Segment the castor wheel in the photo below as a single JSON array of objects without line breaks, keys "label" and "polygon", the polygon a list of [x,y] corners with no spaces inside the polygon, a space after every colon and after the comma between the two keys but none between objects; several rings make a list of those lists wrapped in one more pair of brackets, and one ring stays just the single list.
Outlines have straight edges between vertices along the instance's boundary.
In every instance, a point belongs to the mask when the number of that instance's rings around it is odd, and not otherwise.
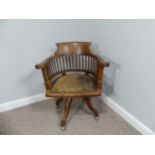
[{"label": "castor wheel", "polygon": [[95,120],[99,120],[99,116],[95,116]]},{"label": "castor wheel", "polygon": [[66,130],[66,121],[62,119],[61,124],[61,130],[64,131]]},{"label": "castor wheel", "polygon": [[94,115],[95,119],[95,120],[99,120],[99,115],[97,111]]},{"label": "castor wheel", "polygon": [[64,131],[66,130],[66,126],[61,126],[61,130]]}]

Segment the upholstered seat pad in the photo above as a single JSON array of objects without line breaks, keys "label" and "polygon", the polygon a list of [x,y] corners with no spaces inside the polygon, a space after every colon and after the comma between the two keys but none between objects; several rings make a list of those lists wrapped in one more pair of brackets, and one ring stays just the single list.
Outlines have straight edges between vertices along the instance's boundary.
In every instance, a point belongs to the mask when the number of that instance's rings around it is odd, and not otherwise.
[{"label": "upholstered seat pad", "polygon": [[69,93],[84,92],[88,92],[92,91],[91,92],[96,90],[96,85],[94,81],[90,76],[86,75],[78,75],[73,74],[69,75],[66,75],[61,77],[54,83],[53,87],[52,92],[57,93]]}]

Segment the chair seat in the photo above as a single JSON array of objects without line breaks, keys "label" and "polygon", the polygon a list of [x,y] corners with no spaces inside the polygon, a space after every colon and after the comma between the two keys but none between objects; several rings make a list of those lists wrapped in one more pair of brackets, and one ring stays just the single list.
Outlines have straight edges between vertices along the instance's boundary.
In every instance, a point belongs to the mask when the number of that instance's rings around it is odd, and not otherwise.
[{"label": "chair seat", "polygon": [[56,93],[70,93],[87,92],[91,92],[96,91],[96,85],[94,79],[87,75],[79,75],[71,74],[69,75],[65,75],[61,77],[55,82],[51,91],[51,92]]}]

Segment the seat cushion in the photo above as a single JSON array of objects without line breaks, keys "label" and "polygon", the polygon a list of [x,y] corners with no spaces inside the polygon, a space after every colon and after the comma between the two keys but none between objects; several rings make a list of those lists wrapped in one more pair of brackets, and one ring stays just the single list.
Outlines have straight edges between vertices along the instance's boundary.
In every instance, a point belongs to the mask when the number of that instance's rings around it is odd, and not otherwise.
[{"label": "seat cushion", "polygon": [[89,76],[85,75],[81,75],[69,74],[71,75],[66,75],[61,77],[54,83],[53,87],[52,92],[59,93],[71,93],[82,92],[86,92],[95,91],[96,90],[96,86],[94,80]]}]

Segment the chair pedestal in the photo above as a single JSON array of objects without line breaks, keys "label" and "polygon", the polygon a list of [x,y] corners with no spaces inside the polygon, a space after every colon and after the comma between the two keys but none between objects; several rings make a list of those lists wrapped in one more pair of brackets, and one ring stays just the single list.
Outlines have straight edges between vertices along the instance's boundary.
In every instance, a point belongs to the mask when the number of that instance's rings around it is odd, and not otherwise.
[{"label": "chair pedestal", "polygon": [[[67,120],[70,110],[72,99],[73,98],[65,98],[64,108],[63,111],[64,109],[63,114],[61,121],[61,129],[64,130],[66,129],[66,124]],[[90,111],[92,111],[94,115],[96,120],[98,120],[99,116],[99,114],[97,110],[93,107],[90,101],[90,98],[83,98],[85,104],[86,104]],[[61,98],[56,101],[56,106],[59,107],[60,102],[64,99]]]},{"label": "chair pedestal", "polygon": [[93,107],[91,103],[90,98],[84,98],[84,101],[87,106],[88,107],[90,111],[92,111],[94,115],[96,120],[98,119],[99,115],[98,111]]}]

